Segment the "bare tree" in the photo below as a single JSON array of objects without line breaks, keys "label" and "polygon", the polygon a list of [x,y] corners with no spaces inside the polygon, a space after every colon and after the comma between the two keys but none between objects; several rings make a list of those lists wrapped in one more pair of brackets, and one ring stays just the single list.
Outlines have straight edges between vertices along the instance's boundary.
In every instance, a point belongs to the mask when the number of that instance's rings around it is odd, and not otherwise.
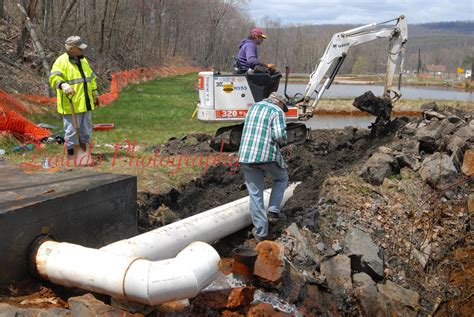
[{"label": "bare tree", "polygon": [[105,37],[104,39],[105,27],[105,21],[107,17],[108,7],[108,0],[105,0],[104,11],[102,16],[100,28],[99,53],[102,53],[104,48],[104,43]]},{"label": "bare tree", "polygon": [[0,19],[6,18],[5,17],[4,1],[4,0],[0,0]]},{"label": "bare tree", "polygon": [[78,0],[71,0],[64,11],[63,12],[61,16],[59,24],[56,30],[56,35],[58,35],[61,31],[63,27],[73,8],[77,1]]}]

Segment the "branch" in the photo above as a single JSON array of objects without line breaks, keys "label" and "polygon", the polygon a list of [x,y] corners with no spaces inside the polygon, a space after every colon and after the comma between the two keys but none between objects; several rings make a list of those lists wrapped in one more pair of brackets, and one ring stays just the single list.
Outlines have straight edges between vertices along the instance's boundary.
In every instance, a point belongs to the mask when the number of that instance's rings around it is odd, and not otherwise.
[{"label": "branch", "polygon": [[77,1],[78,0],[72,0],[67,7],[63,13],[61,17],[61,19],[57,29],[55,35],[58,35],[61,29],[69,16],[72,9]]}]

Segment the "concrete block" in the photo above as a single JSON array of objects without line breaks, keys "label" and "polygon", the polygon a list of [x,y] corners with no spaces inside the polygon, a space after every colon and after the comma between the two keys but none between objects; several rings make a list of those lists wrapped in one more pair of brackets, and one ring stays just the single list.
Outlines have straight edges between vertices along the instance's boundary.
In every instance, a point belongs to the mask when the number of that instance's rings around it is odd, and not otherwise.
[{"label": "concrete block", "polygon": [[32,241],[41,234],[49,234],[57,241],[73,243],[88,247],[98,248],[118,240],[128,238],[137,235],[137,214],[136,209],[137,185],[135,176],[92,172],[85,169],[78,169],[71,171],[54,171],[44,170],[24,171],[16,166],[0,166],[1,183],[0,181],[0,285],[24,278],[27,274],[27,252]]}]

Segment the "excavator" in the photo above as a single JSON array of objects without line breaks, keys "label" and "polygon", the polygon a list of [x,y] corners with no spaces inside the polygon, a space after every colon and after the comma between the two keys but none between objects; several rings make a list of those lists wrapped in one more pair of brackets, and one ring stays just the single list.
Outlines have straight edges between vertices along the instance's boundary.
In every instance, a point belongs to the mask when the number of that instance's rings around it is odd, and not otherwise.
[{"label": "excavator", "polygon": [[[408,39],[406,17],[402,15],[397,18],[379,23],[372,23],[334,34],[321,59],[311,74],[304,93],[289,97],[286,93],[286,88],[288,80],[288,67],[286,72],[285,93],[288,99],[288,109],[286,113],[288,144],[297,144],[305,142],[308,137],[308,130],[305,124],[301,122],[311,118],[318,103],[326,90],[330,88],[347,55],[348,50],[352,47],[382,38],[389,38],[387,63],[385,77],[383,98],[390,104],[400,99],[401,95],[400,87],[403,68],[406,44]],[[251,73],[222,75],[218,72],[207,71],[199,73],[199,102],[197,106],[197,120],[208,122],[243,122],[250,106],[254,103],[268,97],[272,91],[277,89],[282,74]],[[243,123],[219,128],[210,145],[214,150],[237,151],[239,147]],[[363,106],[357,107],[377,116],[384,111],[368,106]],[[398,68],[398,86],[394,88],[394,78]]]}]

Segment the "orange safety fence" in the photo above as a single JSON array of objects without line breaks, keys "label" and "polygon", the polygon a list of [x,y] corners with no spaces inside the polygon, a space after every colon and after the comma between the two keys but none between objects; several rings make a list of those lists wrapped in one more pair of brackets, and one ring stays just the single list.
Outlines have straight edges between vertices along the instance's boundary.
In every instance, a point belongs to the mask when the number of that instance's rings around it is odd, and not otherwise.
[{"label": "orange safety fence", "polygon": [[0,90],[0,131],[7,131],[23,142],[31,142],[38,143],[45,137],[50,136],[50,131],[46,129],[37,126],[21,115],[20,113],[29,113],[30,111],[22,104],[12,96]]},{"label": "orange safety fence", "polygon": [[[10,133],[23,142],[38,142],[45,137],[50,136],[50,131],[46,129],[38,127],[19,113],[30,113],[29,109],[14,97],[0,90],[0,132],[5,131]],[[153,80],[160,77],[190,73],[199,71],[199,69],[194,67],[154,67],[152,68],[140,68],[113,73],[109,92],[99,96],[100,103],[103,105],[108,105],[118,98],[120,91],[130,84]],[[45,105],[53,105],[57,102],[55,97],[49,97],[42,95],[18,94],[17,97],[24,100]]]},{"label": "orange safety fence", "polygon": [[[194,67],[153,67],[151,68],[140,68],[113,73],[109,92],[99,96],[99,99],[102,105],[108,105],[116,99],[121,91],[123,89],[130,84],[133,84],[153,80],[159,77],[164,77],[174,75],[184,74],[199,71],[199,69]],[[46,105],[54,105],[56,101],[56,97],[49,97],[41,95],[21,94],[18,96],[25,100]]]},{"label": "orange safety fence", "polygon": [[102,95],[99,98],[101,104],[108,105],[115,100],[118,96],[121,90],[130,84],[153,80],[161,76],[167,76],[196,72],[200,69],[192,67],[155,67],[151,68],[141,68],[129,70],[113,73],[110,88],[110,92]]}]

